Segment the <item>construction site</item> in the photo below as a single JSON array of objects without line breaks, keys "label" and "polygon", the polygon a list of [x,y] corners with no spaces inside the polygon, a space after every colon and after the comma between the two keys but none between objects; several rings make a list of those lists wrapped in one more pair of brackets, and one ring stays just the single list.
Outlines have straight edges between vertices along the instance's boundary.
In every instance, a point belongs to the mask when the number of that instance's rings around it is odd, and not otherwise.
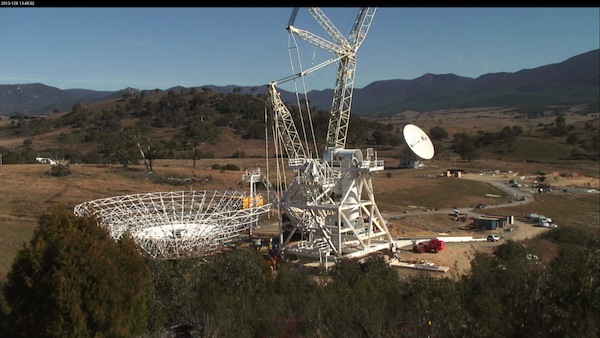
[{"label": "construction site", "polygon": [[[235,190],[157,192],[109,197],[79,204],[75,208],[75,215],[94,214],[116,241],[126,233],[131,234],[145,256],[151,259],[182,259],[203,257],[245,244],[264,251],[275,270],[282,260],[298,262],[307,266],[329,267],[344,258],[362,258],[374,254],[385,254],[391,265],[444,272],[449,269],[432,264],[423,264],[424,259],[403,260],[400,249],[405,247],[416,253],[438,253],[445,249],[445,241],[480,241],[482,236],[460,236],[456,239],[412,238],[399,237],[392,233],[377,203],[372,177],[385,171],[385,164],[374,149],[346,149],[357,64],[357,52],[366,38],[376,13],[376,8],[366,7],[357,10],[350,32],[344,35],[320,8],[308,8],[306,13],[327,34],[326,38],[295,25],[300,9],[294,9],[287,25],[291,74],[267,84],[269,106],[264,113],[267,137],[264,170],[259,166],[244,172]],[[306,102],[310,102],[308,80],[318,71],[329,66],[336,66],[336,77],[331,79],[334,88],[326,136],[322,144],[318,144],[312,119],[314,113]],[[428,135],[419,127],[409,123],[403,127],[404,148],[403,156],[420,165],[434,157],[434,146]],[[300,53],[300,43],[308,43],[312,48],[325,51],[328,56],[324,61],[306,63]],[[296,103],[283,102],[277,87],[292,84],[296,91]],[[467,216],[458,212],[453,215],[455,221],[466,221]],[[274,151],[274,164],[268,162],[271,157],[269,151]],[[448,176],[463,175],[448,172]],[[258,192],[259,184],[265,189]],[[275,172],[268,171],[274,166]]]}]

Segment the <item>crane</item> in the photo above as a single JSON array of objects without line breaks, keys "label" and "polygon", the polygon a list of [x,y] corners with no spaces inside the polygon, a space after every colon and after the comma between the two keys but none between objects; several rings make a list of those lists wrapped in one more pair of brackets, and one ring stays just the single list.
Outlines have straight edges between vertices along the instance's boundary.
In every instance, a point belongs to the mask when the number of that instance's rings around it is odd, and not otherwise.
[{"label": "crane", "polygon": [[[384,249],[396,250],[395,243],[376,204],[371,178],[372,174],[384,170],[383,161],[378,159],[372,148],[367,149],[365,157],[360,149],[345,149],[350,114],[356,66],[356,53],[366,36],[377,8],[366,7],[359,9],[347,39],[319,8],[308,8],[309,12],[327,33],[333,41],[325,39],[313,33],[294,26],[297,10],[293,11],[287,29],[289,33],[331,53],[332,57],[324,62],[306,70],[301,70],[286,78],[267,84],[273,119],[273,132],[279,154],[287,156],[289,167],[294,171],[294,177],[279,195],[279,201],[280,215],[280,239],[285,254],[313,257],[323,260],[347,257],[360,257]],[[281,99],[276,87],[280,83],[303,78],[314,71],[337,62],[337,75],[328,125],[326,142],[321,158],[309,151],[305,128],[299,130],[288,107]],[[295,234],[300,235],[300,240],[290,244]]]}]

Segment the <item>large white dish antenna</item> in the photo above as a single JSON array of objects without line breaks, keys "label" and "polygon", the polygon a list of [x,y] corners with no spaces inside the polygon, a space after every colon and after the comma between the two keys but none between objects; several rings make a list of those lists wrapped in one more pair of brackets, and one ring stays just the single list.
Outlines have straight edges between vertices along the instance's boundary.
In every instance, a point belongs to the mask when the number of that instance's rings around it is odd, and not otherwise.
[{"label": "large white dish antenna", "polygon": [[99,225],[107,229],[113,239],[118,240],[128,231],[144,255],[152,259],[180,259],[206,256],[218,252],[230,243],[240,240],[242,234],[257,222],[259,218],[270,210],[271,203],[263,203],[262,195],[249,195],[245,192],[233,191],[170,191],[117,196],[89,201],[76,206],[74,212],[77,217],[89,214],[97,218]]},{"label": "large white dish antenna", "polygon": [[433,144],[426,133],[423,130],[416,126],[411,124],[407,124],[403,129],[403,135],[406,143],[410,150],[417,156],[422,159],[429,160],[434,156],[434,149]]}]

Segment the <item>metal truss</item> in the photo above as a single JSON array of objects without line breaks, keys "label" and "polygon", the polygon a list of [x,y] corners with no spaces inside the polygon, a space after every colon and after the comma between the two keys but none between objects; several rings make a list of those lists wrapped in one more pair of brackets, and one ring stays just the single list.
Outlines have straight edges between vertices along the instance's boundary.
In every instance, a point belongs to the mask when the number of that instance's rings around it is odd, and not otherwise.
[{"label": "metal truss", "polygon": [[271,204],[265,202],[262,196],[235,191],[178,191],[174,192],[158,192],[118,196],[93,200],[78,205],[73,209],[76,216],[90,215],[96,217],[100,225],[106,228],[113,239],[118,240],[126,233],[130,234],[144,255],[152,259],[180,259],[206,256],[220,251],[226,246],[239,240],[242,233],[255,226],[261,216],[270,210]]}]

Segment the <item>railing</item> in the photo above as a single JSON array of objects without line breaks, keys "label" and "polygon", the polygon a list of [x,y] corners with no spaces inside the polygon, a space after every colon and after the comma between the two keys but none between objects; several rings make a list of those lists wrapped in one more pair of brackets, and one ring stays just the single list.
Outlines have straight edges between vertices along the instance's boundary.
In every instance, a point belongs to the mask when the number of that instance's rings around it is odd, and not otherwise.
[{"label": "railing", "polygon": [[359,169],[364,170],[368,169],[370,171],[379,171],[384,169],[384,161],[382,160],[376,160],[374,161],[362,161],[360,165]]}]

